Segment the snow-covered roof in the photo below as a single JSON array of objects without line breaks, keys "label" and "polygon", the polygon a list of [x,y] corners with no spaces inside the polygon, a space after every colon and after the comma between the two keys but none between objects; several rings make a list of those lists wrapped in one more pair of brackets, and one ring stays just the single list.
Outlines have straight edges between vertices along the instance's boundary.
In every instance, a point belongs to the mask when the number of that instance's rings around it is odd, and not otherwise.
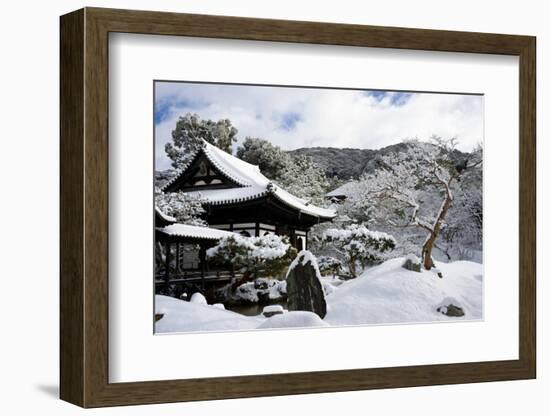
[{"label": "snow-covered roof", "polygon": [[234,233],[207,227],[202,227],[183,224],[173,224],[163,227],[158,227],[157,230],[168,235],[173,236],[192,238],[203,239],[218,240],[224,237],[228,236],[235,235]]},{"label": "snow-covered roof", "polygon": [[171,223],[175,223],[177,221],[174,217],[167,215],[160,210],[157,206],[155,206],[155,210],[156,212],[161,218],[167,222]]},{"label": "snow-covered roof", "polygon": [[[259,167],[243,161],[212,145],[203,140],[203,151],[208,160],[221,172],[241,187],[226,189],[209,189],[191,192],[187,194],[199,196],[205,203],[216,205],[245,201],[259,198],[267,194],[271,194],[284,203],[298,210],[303,213],[317,217],[332,219],[337,215],[334,210],[318,207],[301,198],[296,197],[273,183],[261,173]],[[167,186],[174,182],[180,175],[184,173],[188,166],[185,166]]]},{"label": "snow-covered roof", "polygon": [[329,192],[324,195],[327,197],[340,197],[345,196],[345,197],[349,196],[352,192],[354,187],[355,187],[356,182],[352,181],[350,181]]}]

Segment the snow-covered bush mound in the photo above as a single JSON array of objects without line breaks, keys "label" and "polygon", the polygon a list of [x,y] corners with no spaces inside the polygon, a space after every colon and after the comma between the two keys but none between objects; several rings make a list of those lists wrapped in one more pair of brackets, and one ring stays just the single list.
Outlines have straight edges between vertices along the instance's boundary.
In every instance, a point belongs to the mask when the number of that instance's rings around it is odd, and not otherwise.
[{"label": "snow-covered bush mound", "polygon": [[315,313],[307,311],[290,311],[286,313],[275,315],[269,318],[258,327],[258,329],[294,328],[319,327],[328,327],[329,325],[325,322]]},{"label": "snow-covered bush mound", "polygon": [[207,301],[205,297],[199,292],[195,292],[191,297],[190,302],[200,304],[207,305]]},{"label": "snow-covered bush mound", "polygon": [[329,274],[333,275],[338,273],[342,267],[342,262],[338,259],[334,257],[328,256],[318,256],[317,259],[318,265],[322,275],[326,275]]},{"label": "snow-covered bush mound", "polygon": [[[324,321],[334,326],[341,325],[380,324],[464,320],[482,319],[482,281],[477,277],[483,274],[483,265],[467,261],[459,261],[451,263],[436,263],[444,278],[440,279],[435,272],[423,270],[419,273],[401,268],[405,258],[395,258],[370,269],[354,280],[346,282],[327,298],[329,309]],[[464,311],[464,317],[449,317],[436,310],[446,298],[452,298]]]},{"label": "snow-covered bush mound", "polygon": [[233,312],[221,309],[212,305],[189,302],[161,295],[155,295],[156,314],[163,314],[163,317],[155,323],[155,332],[160,333],[199,331],[225,331],[244,330],[256,328],[263,320],[255,317],[249,317]]},{"label": "snow-covered bush mound", "polygon": [[257,279],[253,282],[248,282],[241,285],[237,288],[234,294],[234,297],[239,300],[252,303],[265,302],[282,299],[286,296],[286,281],[280,281],[273,279],[260,278],[262,279]]},{"label": "snow-covered bush mound", "polygon": [[378,264],[383,258],[385,253],[394,250],[396,243],[394,237],[383,232],[369,230],[365,224],[351,224],[343,227],[331,228],[325,230],[321,237],[322,245],[331,247],[342,255],[347,269],[351,275],[351,277],[355,277],[368,265]]}]

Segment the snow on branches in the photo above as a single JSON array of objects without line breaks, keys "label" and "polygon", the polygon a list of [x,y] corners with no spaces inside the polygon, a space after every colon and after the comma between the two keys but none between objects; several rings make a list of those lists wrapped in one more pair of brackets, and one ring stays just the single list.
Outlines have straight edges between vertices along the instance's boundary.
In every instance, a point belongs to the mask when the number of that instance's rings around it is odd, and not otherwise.
[{"label": "snow on branches", "polygon": [[[366,194],[370,205],[376,207],[376,215],[384,221],[395,227],[406,227],[415,226],[426,232],[426,238],[422,246],[422,259],[424,267],[428,270],[433,267],[432,251],[437,239],[445,225],[445,219],[455,199],[454,191],[463,177],[482,164],[482,152],[481,147],[466,157],[455,149],[456,139],[447,140],[434,136],[431,144],[414,143],[407,151],[388,154],[381,158],[381,168],[362,179],[368,188]],[[437,211],[427,208],[431,203],[426,191],[436,189],[441,197]]]},{"label": "snow on branches", "polygon": [[356,277],[358,263],[363,269],[368,265],[373,264],[380,260],[380,254],[394,249],[396,243],[394,237],[388,234],[381,232],[369,230],[366,226],[362,225],[353,224],[344,228],[332,228],[325,230],[322,236],[322,240],[325,244],[329,244],[339,252],[343,256],[352,277]]},{"label": "snow on branches", "polygon": [[177,169],[185,165],[198,149],[202,146],[202,139],[226,152],[231,154],[232,150],[232,144],[237,141],[236,137],[238,130],[234,127],[229,119],[223,119],[216,121],[201,119],[198,114],[187,113],[185,116],[180,116],[172,133],[172,140],[165,145],[165,150],[166,154],[172,161],[172,166]]},{"label": "snow on branches", "polygon": [[318,206],[326,206],[325,195],[331,184],[325,173],[308,155],[291,155],[275,145],[264,139],[248,137],[237,150],[237,157],[247,162],[258,166],[263,174],[290,193],[300,198],[305,199]]},{"label": "snow on branches", "polygon": [[296,255],[296,251],[289,243],[287,237],[270,234],[258,237],[248,237],[236,234],[220,239],[217,245],[207,250],[207,257],[221,264],[231,264],[240,270],[245,275],[245,279],[261,277],[276,277],[286,269]]},{"label": "snow on branches", "polygon": [[180,191],[181,192],[165,193],[158,193],[155,197],[156,206],[166,215],[174,217],[178,223],[199,226],[207,226],[207,222],[200,217],[205,213],[205,211],[202,205],[202,201],[198,197],[190,195]]}]

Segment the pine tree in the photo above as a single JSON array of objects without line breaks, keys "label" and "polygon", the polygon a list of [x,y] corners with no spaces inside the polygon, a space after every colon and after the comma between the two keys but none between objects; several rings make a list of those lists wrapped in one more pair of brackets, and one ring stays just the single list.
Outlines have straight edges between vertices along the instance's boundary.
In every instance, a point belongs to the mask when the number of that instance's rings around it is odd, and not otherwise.
[{"label": "pine tree", "polygon": [[236,156],[240,159],[259,167],[263,175],[272,180],[278,181],[281,175],[292,163],[292,158],[278,146],[274,145],[268,141],[260,138],[246,137],[241,146],[237,149]]},{"label": "pine tree", "polygon": [[367,266],[374,264],[380,260],[382,253],[393,250],[396,244],[395,239],[391,235],[384,233],[370,230],[364,225],[353,224],[342,228],[332,228],[325,230],[322,237],[322,241],[335,249],[343,258],[352,277],[358,276],[358,265],[363,269]]},{"label": "pine tree", "polygon": [[221,264],[225,264],[230,263],[238,270],[243,273],[243,278],[235,284],[237,286],[247,280],[253,280],[259,277],[276,277],[280,274],[289,266],[296,254],[296,250],[290,244],[287,237],[270,234],[258,237],[247,237],[236,234],[233,236],[224,237],[218,241],[217,245],[207,250],[207,256],[214,262]]},{"label": "pine tree", "polygon": [[207,222],[200,217],[207,211],[205,211],[199,198],[180,191],[181,192],[176,192],[166,193],[158,192],[155,198],[156,206],[166,215],[174,217],[177,221],[179,223],[198,226],[208,226]]},{"label": "pine tree", "polygon": [[202,139],[228,153],[232,154],[232,144],[236,141],[237,129],[233,127],[229,119],[221,119],[216,122],[211,120],[203,120],[196,114],[187,113],[185,116],[181,116],[178,120],[175,128],[172,132],[172,141],[165,144],[165,151],[167,155],[172,161],[172,166],[177,169],[183,165],[202,144]]}]

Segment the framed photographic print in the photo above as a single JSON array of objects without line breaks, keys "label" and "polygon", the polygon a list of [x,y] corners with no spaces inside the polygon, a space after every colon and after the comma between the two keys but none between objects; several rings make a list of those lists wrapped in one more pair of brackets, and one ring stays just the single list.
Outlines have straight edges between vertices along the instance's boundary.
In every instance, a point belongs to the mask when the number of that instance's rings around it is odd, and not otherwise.
[{"label": "framed photographic print", "polygon": [[536,374],[535,293],[535,37],[88,8],[61,17],[61,399],[86,407],[355,390],[534,378]]}]

